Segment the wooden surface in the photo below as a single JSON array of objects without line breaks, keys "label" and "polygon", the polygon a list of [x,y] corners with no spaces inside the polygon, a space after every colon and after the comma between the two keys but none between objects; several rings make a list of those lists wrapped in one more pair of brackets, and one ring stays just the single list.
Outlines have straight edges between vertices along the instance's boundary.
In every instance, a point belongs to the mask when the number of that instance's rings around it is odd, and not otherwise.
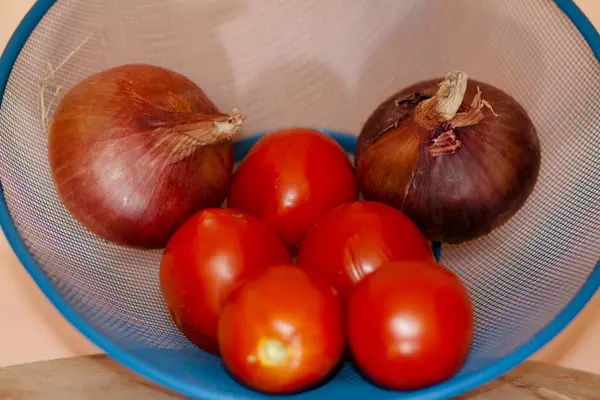
[{"label": "wooden surface", "polygon": [[[93,345],[60,314],[33,282],[10,248],[3,234],[0,231],[0,291],[2,298],[0,305],[0,367],[20,363],[101,352]],[[597,358],[600,353],[600,290],[588,305],[567,328],[540,352],[535,355],[537,359],[588,370],[600,373],[600,363]],[[0,0],[0,53],[15,28],[35,0]],[[574,0],[595,26],[600,30],[600,0]],[[231,14],[231,10],[216,15],[220,18]],[[225,2],[213,1],[217,9]],[[233,1],[236,5],[244,1]]]},{"label": "wooden surface", "polygon": [[[0,369],[0,400],[98,400],[103,399],[118,400],[176,400],[182,398],[149,382],[102,355],[96,356],[78,357],[13,366]],[[457,398],[463,400],[600,400],[600,376],[543,363],[528,361],[505,376],[468,394]]]}]

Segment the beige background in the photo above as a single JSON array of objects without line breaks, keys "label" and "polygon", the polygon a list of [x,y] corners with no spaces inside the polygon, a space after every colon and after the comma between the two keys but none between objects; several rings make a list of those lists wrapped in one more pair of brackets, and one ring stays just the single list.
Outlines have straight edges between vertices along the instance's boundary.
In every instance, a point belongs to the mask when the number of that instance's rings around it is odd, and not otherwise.
[{"label": "beige background", "polygon": [[[94,353],[99,351],[71,326],[53,307],[46,299],[22,267],[0,231],[0,367],[15,364],[76,355]],[[565,331],[533,358],[600,373],[600,293],[594,299]],[[34,0],[0,0],[0,51],[3,49],[13,31]],[[575,0],[596,26],[600,29],[600,0]]]}]

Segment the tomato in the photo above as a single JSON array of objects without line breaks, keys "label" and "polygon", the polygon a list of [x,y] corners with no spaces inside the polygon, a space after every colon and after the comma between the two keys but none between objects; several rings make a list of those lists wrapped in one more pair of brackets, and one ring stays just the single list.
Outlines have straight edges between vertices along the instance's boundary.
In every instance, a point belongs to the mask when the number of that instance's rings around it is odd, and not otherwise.
[{"label": "tomato", "polygon": [[175,324],[188,339],[199,347],[213,354],[219,353],[216,338],[219,314],[225,299],[234,287],[249,275],[268,266],[291,262],[291,257],[280,239],[259,220],[245,213],[230,209],[205,209],[191,217],[174,233],[164,250],[160,266],[160,284],[164,300]]},{"label": "tomato", "polygon": [[340,205],[357,199],[358,191],[353,169],[347,155],[338,143],[326,134],[311,129],[293,128],[269,133],[257,141],[235,171],[227,203],[232,207],[248,212],[265,222],[286,244],[292,252],[298,247],[306,233],[318,217]]},{"label": "tomato", "polygon": [[307,234],[299,250],[297,264],[317,271],[328,279],[340,292],[343,296],[361,279],[375,270],[383,263],[390,261],[425,260],[434,260],[434,255],[428,242],[411,220],[395,208],[381,203],[368,201],[358,201],[343,205],[328,213],[317,221]]},{"label": "tomato", "polygon": [[342,303],[335,289],[319,276],[292,265],[284,265],[268,268],[246,282],[232,293],[226,302],[220,318],[218,336],[222,358],[227,370],[239,381],[252,389],[273,394],[294,393],[314,386],[326,379],[339,363],[345,346]]},{"label": "tomato", "polygon": [[347,312],[349,343],[354,358],[359,367],[373,382],[391,390],[410,390],[424,387],[438,383],[451,377],[462,367],[468,354],[473,334],[473,317],[472,306],[467,291],[457,276],[447,269],[433,262],[388,263],[363,279],[350,293],[347,305]]}]

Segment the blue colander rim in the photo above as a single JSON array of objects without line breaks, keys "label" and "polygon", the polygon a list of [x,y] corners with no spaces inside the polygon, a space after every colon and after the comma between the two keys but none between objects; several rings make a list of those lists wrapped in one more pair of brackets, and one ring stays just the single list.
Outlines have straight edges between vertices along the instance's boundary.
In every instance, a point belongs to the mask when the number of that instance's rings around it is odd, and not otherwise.
[{"label": "blue colander rim", "polygon": [[[123,348],[101,333],[66,301],[48,278],[29,251],[15,226],[3,195],[0,198],[0,224],[9,243],[20,261],[41,290],[60,313],[79,331],[109,356],[121,364],[156,383],[187,396],[197,398],[221,400],[225,399],[238,400],[239,397],[221,393],[185,382],[159,368],[152,365]],[[459,377],[435,386],[410,393],[397,394],[393,392],[383,392],[382,397],[392,399],[398,397],[414,399],[449,398],[474,389],[504,374],[518,365],[545,345],[566,327],[591,299],[600,285],[600,259],[586,282],[575,296],[550,323],[524,344],[489,367]],[[32,7],[20,23],[8,43],[0,59],[0,107],[5,89],[15,62],[28,39],[38,24],[57,0],[38,0]],[[600,36],[592,24],[572,0],[553,0],[559,9],[571,20],[587,42],[595,56],[600,62]],[[328,132],[342,144],[348,152],[353,150],[353,139],[347,135],[337,132]],[[247,147],[256,139],[250,138],[238,143],[242,147]]]}]

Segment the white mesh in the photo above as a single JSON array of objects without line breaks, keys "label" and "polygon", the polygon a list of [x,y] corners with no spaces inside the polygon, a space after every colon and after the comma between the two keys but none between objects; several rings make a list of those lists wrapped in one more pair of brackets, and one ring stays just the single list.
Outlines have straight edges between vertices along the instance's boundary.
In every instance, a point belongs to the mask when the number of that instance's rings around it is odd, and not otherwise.
[{"label": "white mesh", "polygon": [[[578,31],[552,1],[478,0],[311,0],[299,1],[229,0],[65,0],[57,2],[35,30],[14,66],[0,109],[0,171],[5,198],[17,227],[34,257],[65,297],[93,326],[132,353],[141,348],[190,349],[171,358],[150,353],[135,354],[185,382],[216,391],[253,396],[222,376],[216,360],[195,349],[172,325],[160,297],[157,270],[161,252],[132,250],[102,242],[75,222],[59,201],[49,171],[39,88],[50,67],[59,66],[74,50],[78,49],[47,84],[43,102],[51,119],[57,86],[64,90],[90,74],[122,63],[141,62],[156,64],[179,71],[197,82],[223,111],[238,108],[248,116],[243,134],[295,125],[319,127],[357,134],[368,115],[380,102],[399,89],[418,80],[442,75],[459,68],[473,77],[501,87],[522,103],[538,128],[542,146],[542,168],[536,189],[524,208],[509,223],[488,236],[465,245],[443,248],[442,261],[459,273],[468,286],[476,306],[477,339],[464,374],[486,367],[526,342],[560,312],[587,279],[600,256],[600,71],[597,61]],[[314,392],[317,397],[345,386],[364,396],[383,393],[365,383],[347,366],[333,383]]]}]

